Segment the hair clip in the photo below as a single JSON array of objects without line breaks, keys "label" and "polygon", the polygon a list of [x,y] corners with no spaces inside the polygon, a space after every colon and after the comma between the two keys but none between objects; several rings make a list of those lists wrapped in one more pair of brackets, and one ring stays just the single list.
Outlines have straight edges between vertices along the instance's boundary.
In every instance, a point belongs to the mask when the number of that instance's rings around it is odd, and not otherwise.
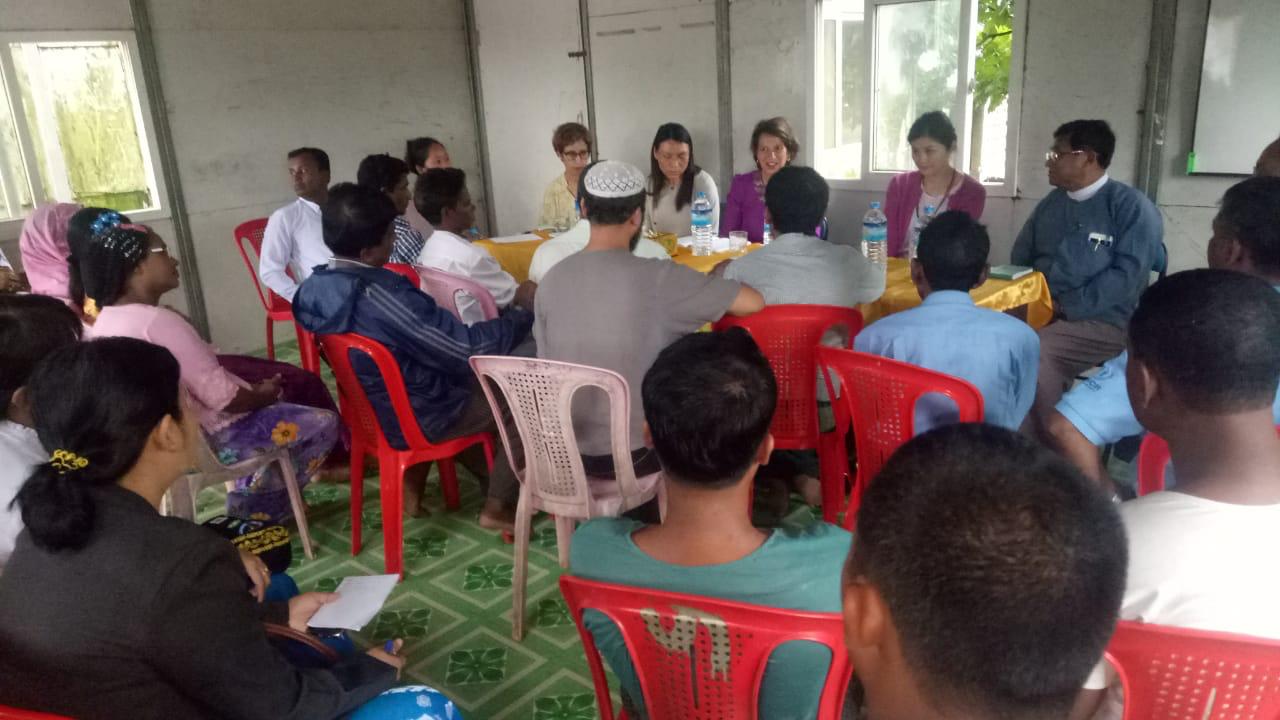
[{"label": "hair clip", "polygon": [[64,475],[69,472],[74,472],[82,469],[89,465],[89,460],[71,451],[62,449],[58,449],[52,454],[50,462],[51,466],[58,471],[60,475]]},{"label": "hair clip", "polygon": [[99,215],[91,225],[92,234],[99,235],[115,227],[120,226],[124,221],[124,217],[115,211],[108,210]]}]

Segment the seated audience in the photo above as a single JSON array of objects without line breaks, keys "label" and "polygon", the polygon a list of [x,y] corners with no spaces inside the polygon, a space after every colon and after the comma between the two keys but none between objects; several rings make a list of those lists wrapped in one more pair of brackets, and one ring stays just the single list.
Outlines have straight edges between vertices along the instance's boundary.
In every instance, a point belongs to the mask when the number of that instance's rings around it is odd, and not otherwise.
[{"label": "seated audience", "polygon": [[[1280,297],[1264,280],[1228,270],[1202,269],[1176,273],[1146,290],[1129,324],[1128,394],[1141,424],[1168,441],[1177,487],[1119,505],[1127,533],[1130,562],[1121,619],[1280,639],[1280,617],[1274,610],[1280,591],[1280,574],[1268,566],[1270,550],[1280,544],[1280,445],[1271,408],[1280,375]],[[1103,717],[1120,717],[1118,692],[1100,709]],[[1098,700],[1098,693],[1085,693],[1077,717],[1089,717],[1084,706]],[[1106,673],[1095,672],[1086,688],[1105,688]]]},{"label": "seated audience", "polygon": [[553,149],[564,167],[563,172],[552,179],[544,192],[540,214],[537,223],[538,227],[564,230],[573,226],[580,218],[576,202],[576,193],[579,186],[579,178],[590,161],[592,141],[589,130],[578,122],[560,124],[555,130],[552,139]]},{"label": "seated audience", "polygon": [[[918,258],[911,261],[911,278],[923,300],[920,306],[882,318],[855,336],[854,349],[906,362],[969,381],[983,394],[986,422],[1010,429],[1018,429],[1034,402],[1040,343],[1034,330],[1021,320],[997,311],[977,306],[968,293],[986,281],[990,243],[986,228],[960,210],[950,210],[935,218],[920,235]],[[917,405],[916,433],[956,420],[954,403],[942,397],[925,396]]]},{"label": "seated audience", "polygon": [[[1104,364],[1101,371],[1077,385],[1061,399],[1046,421],[1047,442],[1110,492],[1114,492],[1114,486],[1102,462],[1098,447],[1144,432],[1135,416],[1126,389],[1126,371],[1129,355],[1125,352]],[[1258,276],[1280,291],[1280,177],[1255,177],[1236,184],[1226,192],[1212,226],[1212,236],[1208,244],[1207,261],[1210,268],[1231,269]],[[1280,425],[1280,391],[1279,387],[1272,407],[1275,421]],[[1258,164],[1264,166],[1267,155],[1265,151]],[[1273,145],[1280,154],[1280,144]]]},{"label": "seated audience", "polygon": [[[769,432],[778,390],[770,365],[745,330],[735,329],[722,333],[696,333],[681,338],[662,351],[644,377],[642,395],[647,428],[667,482],[668,510],[664,522],[647,526],[625,518],[591,519],[576,531],[571,547],[570,569],[574,575],[594,580],[726,599],[781,608],[837,613],[841,603],[836,571],[849,548],[851,536],[840,528],[819,522],[802,529],[759,530],[750,523],[751,486],[758,467],[768,460],[774,442]],[[761,718],[813,718],[830,654],[824,647],[799,642],[783,645],[770,660],[761,695]],[[591,610],[583,618],[600,651],[619,679],[630,717],[644,700],[625,645],[612,622]]]},{"label": "seated audience", "polygon": [[76,314],[56,299],[40,295],[0,295],[0,408],[3,412],[0,422],[0,572],[2,572],[22,526],[20,514],[10,503],[35,466],[48,461],[48,456],[34,430],[30,400],[24,388],[35,365],[53,350],[77,342],[81,336],[82,326]]},{"label": "seated audience", "polygon": [[953,210],[964,212],[975,221],[980,220],[985,206],[986,192],[980,181],[955,168],[952,162],[957,143],[957,133],[947,115],[940,111],[931,111],[918,117],[908,131],[907,140],[911,148],[911,157],[918,170],[897,174],[890,182],[886,196],[885,213],[888,219],[887,249],[890,255],[896,257],[909,257],[914,243],[922,230],[930,221],[926,208],[932,207],[934,216]]},{"label": "seated audience", "polygon": [[55,203],[35,208],[24,222],[19,239],[22,264],[31,292],[56,298],[71,303],[67,259],[71,252],[68,242],[67,232],[69,220],[82,208],[79,204],[65,203]]},{"label": "seated audience", "polygon": [[[507,354],[528,336],[533,314],[516,308],[493,320],[464,325],[402,275],[382,268],[392,252],[395,208],[385,194],[347,183],[336,185],[324,210],[324,234],[335,258],[301,285],[294,307],[295,318],[306,330],[318,334],[356,333],[384,344],[398,362],[413,411],[426,438],[435,442],[498,428],[467,359],[473,355]],[[480,523],[485,528],[511,529],[519,486],[502,450],[495,452],[494,470],[490,475],[478,446],[458,457],[488,488]],[[376,366],[364,355],[357,355],[352,363],[392,447],[405,447],[396,417]],[[429,463],[406,471],[405,509],[414,514],[425,512],[420,502]]]},{"label": "seated audience", "polygon": [[645,194],[644,230],[656,233],[669,233],[681,237],[691,236],[691,205],[699,192],[705,193],[713,205],[712,218],[713,230],[718,227],[721,209],[717,186],[712,176],[696,164],[691,135],[685,127],[677,123],[668,123],[659,127],[652,144],[651,153],[651,167]]},{"label": "seated audience", "polygon": [[[475,207],[466,186],[465,175],[462,170],[451,168],[429,169],[417,179],[414,200],[419,210],[436,228],[418,256],[417,264],[466,277],[482,285],[492,295],[500,310],[513,306],[532,310],[537,285],[531,282],[517,283],[485,249],[475,246],[467,234],[475,222]],[[467,295],[457,302],[463,322],[470,324],[484,320],[479,304]]]},{"label": "seated audience", "polygon": [[850,307],[876,300],[884,293],[885,273],[869,261],[854,247],[831,243],[812,234],[827,211],[829,191],[826,181],[812,167],[788,166],[776,171],[766,189],[767,209],[773,223],[775,238],[771,244],[728,263],[724,271],[724,277],[749,284],[760,292],[768,305],[789,304],[808,304]]},{"label": "seated audience", "polygon": [[413,197],[408,182],[409,168],[403,161],[386,154],[369,155],[361,161],[357,171],[357,183],[380,191],[388,195],[399,214],[393,221],[395,237],[390,263],[415,264],[426,241],[422,234],[411,226],[404,215]]},{"label": "seated audience", "polygon": [[[620,373],[628,382],[630,394],[630,445],[639,475],[654,465],[643,438],[643,413],[639,395],[641,380],[661,350],[678,338],[726,314],[749,315],[763,308],[763,299],[757,291],[733,281],[706,275],[675,263],[637,258],[631,253],[639,239],[645,200],[645,178],[636,167],[617,161],[601,161],[584,175],[583,215],[590,223],[590,240],[585,249],[559,262],[547,273],[540,288],[534,329],[539,357],[609,369]],[[610,414],[606,395],[586,389],[574,397],[575,434],[589,473],[612,472]]]},{"label": "seated audience", "polygon": [[241,559],[227,540],[201,526],[157,514],[163,495],[195,462],[200,427],[183,398],[180,365],[166,349],[133,339],[114,338],[74,344],[52,352],[34,371],[28,385],[36,430],[50,459],[37,465],[15,500],[25,526],[0,582],[0,703],[83,718],[127,719],[214,718],[340,718],[392,687],[405,660],[382,647],[348,658],[327,669],[297,669],[269,644],[262,622],[286,623],[302,633],[316,610],[337,597],[327,593],[301,593],[285,603],[258,603],[248,592]]},{"label": "seated audience", "polygon": [[330,166],[328,154],[318,148],[302,147],[288,153],[289,173],[297,200],[271,213],[264,233],[259,260],[259,274],[263,284],[286,300],[291,301],[299,284],[309,276],[314,268],[327,262],[331,256],[324,244],[320,227],[320,211],[327,198],[330,175]]},{"label": "seated audience", "polygon": [[[451,160],[445,146],[435,138],[427,137],[420,137],[407,140],[404,161],[414,174],[419,177],[429,169],[452,167]],[[429,238],[433,232],[433,227],[417,209],[411,201],[404,215],[412,227],[417,230],[425,238]]]},{"label": "seated audience", "polygon": [[[759,243],[763,238],[763,227],[766,222],[766,188],[776,173],[792,163],[799,151],[799,144],[788,121],[782,117],[775,117],[757,122],[752,133],[750,147],[757,170],[734,176],[720,219],[719,235],[725,236],[734,231],[745,231],[750,242]],[[800,231],[807,234],[813,231],[815,225]],[[775,226],[772,232],[776,238],[779,232]]]},{"label": "seated audience", "polygon": [[[164,241],[146,225],[122,224],[92,238],[79,264],[86,294],[95,302],[99,312],[90,332],[94,337],[127,336],[152,342],[169,350],[180,362],[183,382],[209,443],[220,461],[229,465],[260,452],[262,448],[289,447],[300,486],[312,480],[339,438],[339,416],[331,411],[281,402],[280,378],[276,376],[251,384],[223,368],[214,350],[182,315],[159,304],[163,294],[179,286],[178,262],[169,255]],[[253,476],[238,479],[235,489],[228,493],[228,514],[243,518],[265,517],[276,521],[291,517],[291,506],[278,467],[274,464]]]},{"label": "seated audience", "polygon": [[845,567],[843,599],[846,641],[855,673],[865,691],[865,716],[879,720],[1001,719],[1006,720],[1060,720],[1068,715],[1079,686],[1101,654],[1114,629],[1126,577],[1125,533],[1113,505],[1070,465],[1013,432],[987,425],[965,424],[945,427],[915,438],[897,451],[868,487],[860,510],[851,555]]},{"label": "seated audience", "polygon": [[[541,283],[545,275],[554,265],[585,248],[590,240],[590,222],[585,217],[576,221],[572,228],[540,244],[533,255],[528,274],[529,280],[535,283]],[[641,237],[632,252],[637,257],[664,260],[669,260],[671,256],[663,246],[652,240]],[[597,163],[591,163],[579,176],[576,187],[576,201],[580,201],[584,198],[583,178],[586,172]]]},{"label": "seated audience", "polygon": [[1026,428],[1044,436],[1045,419],[1078,373],[1110,358],[1124,350],[1124,328],[1152,271],[1164,257],[1162,219],[1154,204],[1140,191],[1110,178],[1107,173],[1115,148],[1115,137],[1107,123],[1100,120],[1076,120],[1056,128],[1053,148],[1046,156],[1049,183],[1057,188],[1039,203],[1016,238],[1011,257],[1014,264],[1029,266],[1045,274],[1052,295],[1055,320],[1039,330],[1041,349],[1037,394]]}]

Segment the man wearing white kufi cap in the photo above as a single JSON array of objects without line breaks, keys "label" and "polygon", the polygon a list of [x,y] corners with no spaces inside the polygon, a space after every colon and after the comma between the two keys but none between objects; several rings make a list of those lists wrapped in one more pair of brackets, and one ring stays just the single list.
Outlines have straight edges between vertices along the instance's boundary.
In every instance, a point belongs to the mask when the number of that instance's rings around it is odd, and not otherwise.
[{"label": "man wearing white kufi cap", "polygon": [[[763,308],[763,297],[748,285],[703,274],[679,264],[636,257],[630,253],[640,238],[646,178],[638,168],[627,163],[606,160],[596,163],[584,173],[581,215],[590,222],[590,239],[585,249],[559,262],[546,273],[539,287],[534,331],[540,357],[615,370],[628,381],[630,393],[630,446],[638,474],[657,471],[656,457],[645,448],[640,387],[644,375],[660,352],[671,342],[726,314],[749,315]],[[612,474],[612,466],[608,400],[602,394],[588,389],[574,397],[575,434],[589,474]]]}]

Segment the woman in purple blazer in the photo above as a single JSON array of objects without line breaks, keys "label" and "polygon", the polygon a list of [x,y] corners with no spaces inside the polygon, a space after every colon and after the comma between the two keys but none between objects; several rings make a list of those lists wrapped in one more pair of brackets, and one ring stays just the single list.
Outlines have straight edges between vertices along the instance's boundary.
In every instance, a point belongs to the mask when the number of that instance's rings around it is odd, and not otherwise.
[{"label": "woman in purple blazer", "polygon": [[787,120],[781,116],[757,122],[751,137],[751,149],[758,170],[735,175],[720,218],[720,236],[727,236],[732,231],[747,231],[750,242],[757,243],[762,242],[765,213],[764,192],[769,179],[781,168],[790,165],[799,151],[799,145]]},{"label": "woman in purple blazer", "polygon": [[929,219],[925,209],[932,205],[934,217],[948,210],[961,210],[975,220],[980,220],[985,204],[986,190],[979,181],[954,168],[951,162],[957,139],[956,131],[947,116],[939,111],[931,111],[918,118],[909,129],[908,138],[917,170],[899,174],[892,179],[888,188],[885,210],[888,220],[888,251],[891,256],[900,257],[909,256],[914,239]]}]

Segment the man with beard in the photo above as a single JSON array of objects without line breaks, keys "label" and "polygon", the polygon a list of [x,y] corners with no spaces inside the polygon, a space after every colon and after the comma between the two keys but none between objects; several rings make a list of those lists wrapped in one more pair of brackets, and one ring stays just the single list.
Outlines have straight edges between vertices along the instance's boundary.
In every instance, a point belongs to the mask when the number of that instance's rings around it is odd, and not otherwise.
[{"label": "man with beard", "polygon": [[[765,305],[758,291],[734,281],[706,275],[675,263],[639,258],[630,253],[639,240],[643,217],[645,177],[637,167],[618,161],[601,161],[585,172],[581,212],[590,224],[590,239],[586,248],[555,265],[544,277],[538,291],[534,332],[540,357],[618,371],[628,382],[630,395],[630,447],[638,473],[658,470],[656,458],[645,448],[640,390],[642,378],[660,352],[678,338],[728,314],[740,316],[755,313]],[[603,392],[588,387],[576,395],[573,409],[577,440],[588,474],[612,474],[609,402]]]}]

